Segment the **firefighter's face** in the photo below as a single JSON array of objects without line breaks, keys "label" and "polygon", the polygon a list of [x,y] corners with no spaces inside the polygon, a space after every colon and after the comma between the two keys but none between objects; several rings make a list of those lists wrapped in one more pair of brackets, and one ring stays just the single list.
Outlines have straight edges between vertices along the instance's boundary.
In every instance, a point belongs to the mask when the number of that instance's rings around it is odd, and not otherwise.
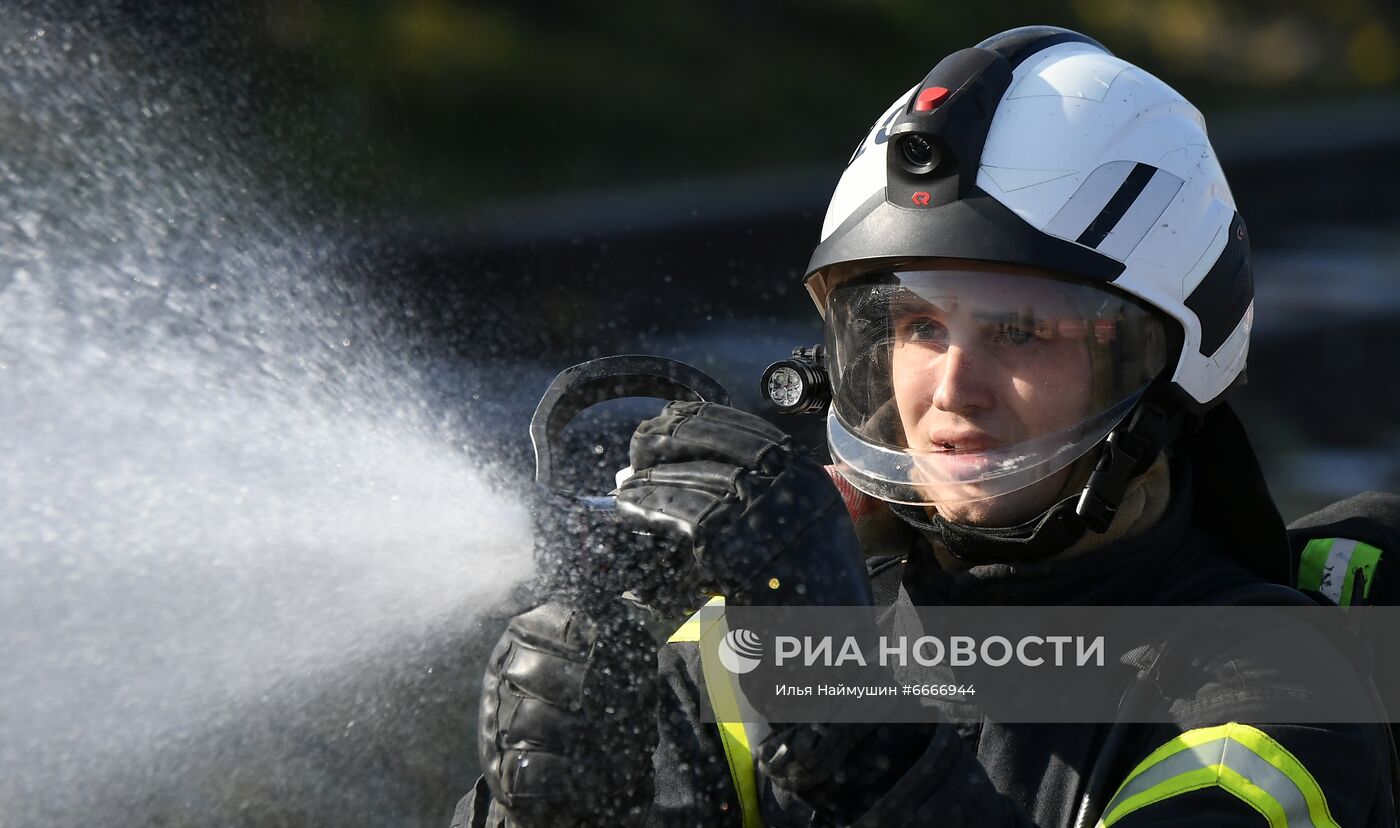
[{"label": "firefighter's face", "polygon": [[[939,479],[970,479],[993,462],[986,452],[1062,430],[1082,420],[1090,409],[1093,380],[1087,326],[1051,281],[1042,288],[988,274],[969,289],[965,282],[955,297],[910,292],[892,306],[893,337],[892,370],[896,404],[909,448],[922,453]],[[958,502],[936,502],[935,507],[946,520],[977,526],[1010,526],[1029,520],[1054,503],[1071,473],[1066,468],[1027,487],[994,497],[978,499],[977,482],[965,483]]]}]

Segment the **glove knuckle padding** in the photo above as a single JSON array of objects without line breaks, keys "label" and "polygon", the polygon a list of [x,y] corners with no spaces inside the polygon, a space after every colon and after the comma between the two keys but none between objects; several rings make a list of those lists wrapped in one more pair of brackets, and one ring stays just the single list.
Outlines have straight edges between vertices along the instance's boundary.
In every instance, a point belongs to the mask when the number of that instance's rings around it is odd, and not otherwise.
[{"label": "glove knuckle padding", "polygon": [[732,407],[715,404],[705,404],[698,407],[696,418],[729,425],[737,429],[741,429],[762,437],[773,443],[781,443],[787,439],[786,433],[762,418],[755,415]]},{"label": "glove knuckle padding", "polygon": [[502,666],[502,678],[521,693],[573,711],[580,711],[583,706],[583,690],[589,667],[587,663],[560,657],[551,653],[526,646],[516,646],[508,659]]},{"label": "glove knuckle padding", "polygon": [[656,485],[678,485],[709,492],[719,496],[733,491],[736,479],[746,471],[742,467],[708,460],[699,460],[689,462],[669,463],[645,470],[635,477]]},{"label": "glove knuckle padding", "polygon": [[710,460],[755,469],[759,468],[769,453],[789,440],[783,432],[760,418],[728,407],[705,403],[670,403],[659,416],[640,423],[632,438],[629,455],[633,469],[645,469],[659,464],[697,460]]},{"label": "glove knuckle padding", "polygon": [[622,616],[602,625],[581,610],[552,602],[515,617],[494,650],[483,684],[479,740],[484,778],[502,805],[527,824],[555,824],[589,817],[627,799],[628,785],[649,791],[650,756],[656,742],[657,671],[655,645],[646,630]]},{"label": "glove knuckle padding", "polygon": [[627,517],[635,518],[650,528],[693,539],[696,524],[726,498],[733,498],[738,480],[746,474],[742,468],[710,461],[692,461],[683,463],[667,464],[644,470],[625,482],[620,488],[618,496],[619,506]]},{"label": "glove knuckle padding", "polygon": [[498,717],[501,748],[506,749],[536,749],[550,752],[573,753],[588,743],[588,729],[574,711],[527,696],[512,694],[503,700]]}]

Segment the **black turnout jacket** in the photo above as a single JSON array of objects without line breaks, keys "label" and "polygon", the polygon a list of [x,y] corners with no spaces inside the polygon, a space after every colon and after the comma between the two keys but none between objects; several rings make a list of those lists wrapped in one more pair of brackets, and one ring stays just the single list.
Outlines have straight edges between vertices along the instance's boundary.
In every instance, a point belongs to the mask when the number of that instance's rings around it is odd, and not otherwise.
[{"label": "black turnout jacket", "polygon": [[[1301,676],[1321,669],[1336,676],[1331,689],[1340,698],[1367,692],[1364,680],[1313,630],[1258,635],[1229,658],[1202,666],[1195,681],[1164,694],[1173,718],[1170,724],[1008,724],[987,720],[965,725],[940,724],[920,750],[906,751],[861,797],[860,813],[837,814],[756,774],[761,823],[770,826],[858,824],[1071,828],[1092,778],[1110,794],[1088,824],[1124,828],[1197,828],[1201,826],[1390,828],[1396,824],[1390,784],[1391,750],[1385,725],[1279,725],[1260,720],[1264,708],[1300,692]],[[1190,497],[1174,479],[1172,503],[1163,519],[1147,532],[1068,559],[1019,565],[990,564],[951,574],[940,569],[926,540],[911,529],[888,538],[870,561],[877,600],[893,616],[900,605],[1202,605],[1238,603],[1234,596],[1261,585],[1262,579],[1236,562],[1228,547],[1193,520]],[[670,643],[661,651],[660,743],[655,752],[656,790],[650,824],[696,826],[746,825],[717,725],[700,721],[698,701],[706,692],[696,643]],[[480,780],[459,806],[452,828],[477,828],[510,824]],[[1183,745],[1210,761],[1184,764]],[[876,732],[860,750],[882,751]],[[838,786],[823,793],[828,802],[843,795]]]}]

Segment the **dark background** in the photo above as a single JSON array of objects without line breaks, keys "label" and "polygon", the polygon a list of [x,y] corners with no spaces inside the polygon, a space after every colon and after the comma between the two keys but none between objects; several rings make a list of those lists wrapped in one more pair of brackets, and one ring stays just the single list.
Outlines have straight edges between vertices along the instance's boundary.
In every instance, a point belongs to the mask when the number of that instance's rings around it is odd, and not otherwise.
[{"label": "dark background", "polygon": [[[402,315],[401,333],[424,363],[470,364],[502,378],[501,387],[442,388],[440,405],[463,408],[486,454],[522,478],[530,472],[524,424],[551,374],[584,358],[623,351],[662,353],[705,366],[750,407],[762,366],[821,335],[800,279],[829,195],[852,148],[880,112],[945,54],[1017,24],[1050,23],[1080,29],[1167,80],[1200,106],[1256,245],[1257,327],[1247,386],[1237,397],[1282,507],[1289,519],[1360,489],[1400,487],[1396,322],[1400,322],[1400,6],[1375,0],[1224,2],[1220,0],[1088,0],[957,5],[910,2],[617,2],[598,4],[471,2],[266,2],[74,7],[146,56],[124,70],[173,77],[200,114],[237,135],[266,195],[288,205],[290,220],[343,232],[370,294]],[[407,654],[401,664],[356,665],[337,686],[316,688],[214,734],[219,753],[169,756],[104,805],[105,824],[442,825],[475,775],[472,725],[479,660],[496,629],[489,624],[445,649]],[[353,736],[328,723],[358,721]]]},{"label": "dark background", "polygon": [[[186,77],[228,86],[224,104],[266,159],[266,189],[303,206],[307,222],[356,221],[361,274],[385,287],[386,300],[407,304],[428,358],[539,365],[546,375],[577,360],[621,350],[661,352],[703,362],[747,402],[763,364],[820,336],[800,282],[830,192],[851,149],[877,113],[945,54],[1012,25],[1043,21],[1081,29],[1171,82],[1201,107],[1257,247],[1258,326],[1248,388],[1238,396],[1290,517],[1360,487],[1394,485],[1397,444],[1390,321],[1400,300],[1394,277],[1400,212],[1400,10],[1374,2],[1143,2],[1006,3],[974,8],[908,2],[714,3],[507,4],[420,0],[416,2],[236,3],[155,12],[135,8],[113,21],[149,43],[153,60],[179,64]],[[482,407],[481,426],[520,461],[526,396]]]}]

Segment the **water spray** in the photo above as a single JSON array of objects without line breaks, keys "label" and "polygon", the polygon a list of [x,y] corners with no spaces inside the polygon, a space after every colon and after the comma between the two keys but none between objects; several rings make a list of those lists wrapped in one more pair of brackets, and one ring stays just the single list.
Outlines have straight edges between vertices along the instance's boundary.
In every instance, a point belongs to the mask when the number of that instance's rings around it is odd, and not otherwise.
[{"label": "water spray", "polygon": [[416,823],[425,809],[441,816],[468,777],[472,647],[494,636],[486,613],[530,572],[530,528],[519,486],[496,471],[460,412],[486,383],[484,366],[429,363],[415,354],[414,324],[367,289],[384,281],[348,253],[361,236],[352,218],[302,187],[232,116],[254,104],[246,76],[219,72],[217,90],[179,69],[180,37],[157,54],[121,19],[92,6],[66,19],[45,4],[19,2],[0,10],[7,61],[0,118],[7,140],[0,166],[0,646],[0,823],[12,828],[75,824],[372,825]]}]

